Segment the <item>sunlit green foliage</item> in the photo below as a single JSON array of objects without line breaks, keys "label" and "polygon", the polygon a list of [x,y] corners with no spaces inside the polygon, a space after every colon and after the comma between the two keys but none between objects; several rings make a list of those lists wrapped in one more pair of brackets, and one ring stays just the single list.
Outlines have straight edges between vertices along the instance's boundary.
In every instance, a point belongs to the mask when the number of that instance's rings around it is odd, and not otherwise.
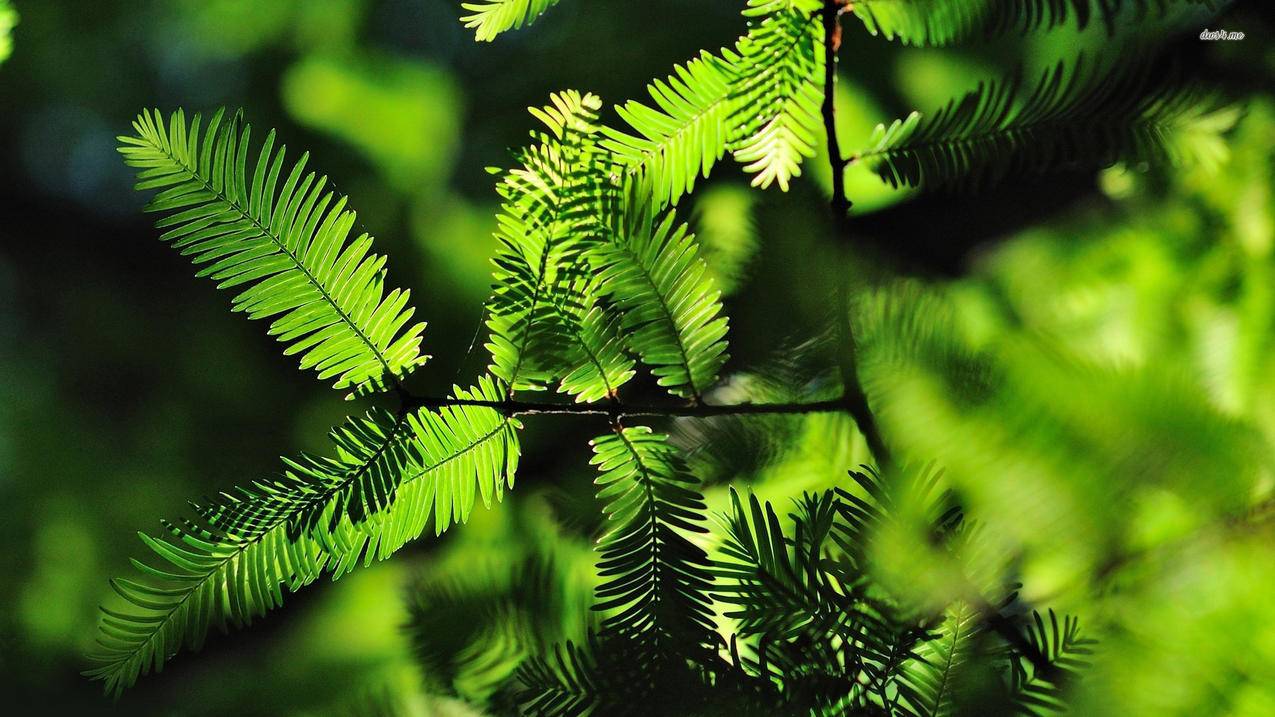
[{"label": "sunlit green foliage", "polygon": [[460,18],[466,27],[474,29],[476,41],[492,41],[501,33],[511,29],[521,28],[525,24],[531,24],[547,10],[557,4],[559,0],[482,0],[472,3],[462,3],[462,8],[470,13]]},{"label": "sunlit green foliage", "polygon": [[162,189],[148,206],[148,211],[170,213],[157,223],[165,232],[162,238],[203,266],[199,274],[217,280],[219,288],[246,287],[234,299],[234,308],[257,320],[278,315],[269,331],[287,345],[286,354],[301,354],[301,367],[318,370],[320,379],[336,378],[335,388],[378,389],[400,378],[427,359],[418,352],[423,323],[406,326],[415,310],[407,305],[409,292],[397,289],[384,293],[384,258],[368,253],[372,240],[366,233],[348,242],[356,214],[345,210],[345,200],[326,190],[327,178],[305,173],[308,154],[301,155],[280,186],[286,147],[274,148],[275,133],[268,134],[249,176],[250,127],[218,110],[203,129],[198,114],[189,123],[179,110],[166,125],[160,113],[143,113],[134,124],[137,137],[121,137],[121,150],[129,164],[139,169],[138,189]]},{"label": "sunlit green foliage", "polygon": [[[502,500],[519,466],[521,415],[586,413],[611,429],[592,441],[596,496],[544,495],[545,515],[515,512],[495,545],[452,544],[411,591],[411,635],[430,691],[499,714],[1053,714],[1075,701],[1096,713],[1138,713],[1153,702],[1096,673],[1187,662],[1207,680],[1171,705],[1205,705],[1209,694],[1270,666],[1262,636],[1226,645],[1255,655],[1235,669],[1223,653],[1155,647],[1137,597],[1160,580],[1123,569],[1137,559],[1248,520],[1269,497],[1269,369],[1271,224],[1269,164],[1227,150],[1235,142],[1262,158],[1275,120],[1262,105],[1228,138],[1241,113],[1213,95],[1125,62],[1060,64],[1035,84],[987,83],[938,111],[844,138],[861,153],[823,159],[834,173],[868,166],[889,185],[981,187],[1010,176],[1124,164],[1102,176],[1117,209],[1015,239],[984,258],[966,278],[945,283],[835,276],[856,295],[847,317],[831,306],[826,334],[785,348],[778,330],[766,342],[777,358],[742,370],[731,364],[724,290],[739,289],[750,257],[760,274],[776,270],[763,250],[786,239],[754,232],[751,196],[721,184],[692,199],[697,218],[678,209],[730,152],[754,187],[790,189],[806,161],[822,153],[839,99],[825,51],[836,52],[847,4],[814,0],[750,0],[743,9],[749,28],[730,48],[700,55],[649,86],[652,106],[633,100],[615,107],[615,125],[596,94],[564,90],[530,112],[540,125],[496,179],[495,272],[483,319],[489,360],[471,388],[426,398],[408,387],[425,360],[406,290],[385,290],[384,262],[365,235],[349,240],[355,217],[302,158],[289,169],[272,131],[258,150],[240,116],[141,115],[122,147],[171,242],[225,288],[241,287],[233,306],[270,324],[288,352],[353,396],[397,401],[396,409],[373,408],[332,430],[330,452],[285,459],[282,475],[194,505],[194,516],[142,540],[154,554],[138,580],[113,580],[119,600],[104,608],[92,675],[116,694],[216,628],[242,627],[281,604],[284,593],[389,556],[433,526],[436,535]],[[310,57],[285,80],[285,103],[299,120],[354,145],[403,191],[427,174],[430,101],[400,81],[427,77],[408,64],[382,85],[368,65]],[[866,2],[852,8],[871,34],[920,44],[1098,23],[1114,33],[1120,18],[1213,2]],[[530,23],[557,2],[487,0],[463,4],[463,23],[482,41]],[[1167,608],[1157,614],[1201,634],[1237,626]],[[1242,550],[1216,568],[1221,580],[1242,583],[1259,570]],[[893,460],[852,407],[860,381]],[[365,703],[373,712],[423,704],[393,692]],[[1259,715],[1270,694],[1235,689],[1239,709]],[[635,419],[690,414],[666,435]],[[1182,169],[1155,187],[1135,173],[1174,164]],[[764,402],[781,415],[716,415]],[[1210,178],[1222,166],[1244,179],[1222,189]],[[581,570],[584,537],[593,538],[593,568]],[[1244,227],[1216,244],[1204,229]]]},{"label": "sunlit green foliage", "polygon": [[[105,680],[108,690],[119,691],[150,670],[160,670],[165,659],[182,647],[199,647],[210,627],[243,626],[282,603],[284,589],[294,591],[330,571],[335,578],[375,559],[383,559],[423,533],[432,520],[436,534],[467,519],[479,495],[487,506],[512,486],[519,452],[514,421],[489,408],[450,407],[396,416],[370,414],[332,432],[337,459],[310,457],[288,462],[283,478],[258,484],[214,504],[193,506],[198,519],[167,525],[168,538],[140,537],[162,562],[162,568],[134,561],[145,582],[117,579],[111,585],[130,606],[123,611],[105,610],[92,676]],[[474,391],[455,390],[455,398],[497,398],[495,386],[489,379]]]}]

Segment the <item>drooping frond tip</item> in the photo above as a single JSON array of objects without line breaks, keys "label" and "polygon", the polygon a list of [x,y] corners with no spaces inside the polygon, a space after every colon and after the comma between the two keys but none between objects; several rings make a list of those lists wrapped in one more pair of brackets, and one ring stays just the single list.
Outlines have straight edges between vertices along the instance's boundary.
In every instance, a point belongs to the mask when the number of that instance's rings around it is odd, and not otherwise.
[{"label": "drooping frond tip", "polygon": [[407,289],[385,290],[385,258],[370,252],[372,240],[366,233],[349,240],[356,214],[346,208],[346,199],[327,189],[326,178],[305,172],[309,154],[303,154],[284,177],[285,147],[275,148],[275,132],[269,132],[249,173],[250,126],[242,122],[240,112],[228,117],[219,109],[203,129],[199,113],[188,124],[183,110],[176,110],[166,123],[158,111],[143,112],[133,124],[136,136],[120,136],[120,151],[128,164],[139,169],[137,189],[160,189],[146,209],[165,215],[156,224],[165,231],[160,237],[202,267],[198,275],[213,278],[220,288],[239,288],[232,307],[254,319],[274,318],[268,331],[288,346],[284,354],[300,354],[302,368],[317,370],[321,379],[335,379],[334,387],[364,392],[389,386],[427,359],[419,350],[424,323],[408,324],[413,315]]},{"label": "drooping frond tip", "polygon": [[1100,168],[1119,162],[1215,163],[1226,156],[1226,147],[1221,135],[1235,123],[1239,110],[1224,103],[1216,93],[1176,80],[1173,73],[1149,67],[1108,71],[1080,60],[1070,65],[1062,61],[1033,84],[1025,84],[1020,72],[1003,81],[987,83],[930,115],[915,113],[888,126],[879,125],[865,148],[850,160],[865,162],[893,187],[902,185],[935,187],[984,184],[1014,174],[1038,173],[1050,170]]},{"label": "drooping frond tip", "polygon": [[819,28],[808,10],[797,7],[767,17],[737,43],[734,61],[738,74],[732,88],[734,140],[731,149],[736,160],[744,164],[745,171],[754,175],[751,185],[764,188],[774,183],[786,192],[792,178],[800,176],[802,159],[812,157],[823,130],[819,113],[823,94],[824,56]]},{"label": "drooping frond tip", "polygon": [[475,40],[490,42],[503,32],[532,24],[546,11],[556,5],[560,0],[482,0],[478,2],[462,3],[462,8],[471,14],[460,17],[464,26],[475,31]]},{"label": "drooping frond tip", "polygon": [[803,2],[767,1],[754,4],[747,14],[762,18],[731,48],[723,48],[717,55],[706,52],[675,69],[666,79],[655,81],[647,88],[654,106],[633,100],[615,108],[633,132],[604,128],[604,145],[614,154],[620,167],[648,193],[656,210],[677,202],[681,196],[691,191],[699,177],[705,177],[728,150],[754,177],[753,186],[787,189],[792,178],[799,175],[802,159],[812,156],[821,128],[818,115],[821,92],[823,54],[819,50],[818,26]]}]

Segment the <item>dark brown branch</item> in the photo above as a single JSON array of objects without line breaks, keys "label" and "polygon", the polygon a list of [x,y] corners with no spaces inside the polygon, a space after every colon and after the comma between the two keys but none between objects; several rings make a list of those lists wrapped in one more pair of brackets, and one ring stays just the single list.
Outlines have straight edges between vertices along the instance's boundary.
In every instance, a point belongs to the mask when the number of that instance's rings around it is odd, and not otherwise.
[{"label": "dark brown branch", "polygon": [[[844,238],[850,235],[848,212],[852,204],[845,191],[845,172],[849,162],[841,153],[835,120],[836,61],[841,37],[840,16],[849,4],[849,0],[824,0],[821,17],[824,33],[824,56],[825,62],[824,93],[821,113],[827,139],[827,152],[832,174],[832,194],[830,202],[837,235]],[[844,406],[857,423],[878,463],[885,467],[891,464],[890,454],[883,440],[858,376],[853,326],[849,316],[849,293],[847,283],[843,277],[838,283],[838,323],[841,333],[842,354],[841,368],[845,394]],[[1039,675],[1053,682],[1059,682],[1065,675],[1039,649],[1025,638],[1014,624],[980,595],[975,594],[973,601],[984,625],[995,632],[1033,665]]]},{"label": "dark brown branch", "polygon": [[[821,112],[827,140],[827,151],[832,173],[832,194],[830,202],[836,231],[839,236],[849,235],[848,214],[851,204],[846,192],[844,179],[846,163],[842,158],[835,120],[835,98],[837,53],[841,39],[840,16],[848,4],[845,0],[825,0],[821,13],[824,36],[824,88]],[[854,333],[849,313],[849,287],[844,277],[837,277],[837,321],[841,351],[840,366],[844,392],[843,405],[855,421],[880,467],[885,468],[892,462],[890,453],[883,439],[858,376]]]},{"label": "dark brown branch", "polygon": [[821,15],[824,33],[824,55],[825,65],[823,102],[821,112],[826,134],[828,156],[832,171],[832,186],[831,207],[839,230],[845,229],[851,203],[845,191],[845,170],[847,163],[842,157],[835,121],[835,90],[837,55],[841,38],[840,15],[846,4],[843,0],[826,0]]},{"label": "dark brown branch", "polygon": [[692,417],[708,417],[734,415],[790,415],[847,411],[846,402],[841,399],[802,403],[716,405],[631,405],[614,402],[606,404],[559,404],[510,400],[503,401],[409,396],[403,396],[403,404],[407,409],[424,408],[438,408],[450,406],[474,406],[491,408],[512,415],[597,415],[609,417],[613,419],[626,416]]}]

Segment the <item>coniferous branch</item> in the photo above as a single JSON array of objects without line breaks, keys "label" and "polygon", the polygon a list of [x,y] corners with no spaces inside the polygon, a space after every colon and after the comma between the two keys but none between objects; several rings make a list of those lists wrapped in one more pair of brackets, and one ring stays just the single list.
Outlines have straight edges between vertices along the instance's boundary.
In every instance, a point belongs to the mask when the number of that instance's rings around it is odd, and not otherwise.
[{"label": "coniferous branch", "polygon": [[560,0],[479,0],[475,2],[462,3],[462,8],[471,13],[460,18],[465,27],[475,30],[475,40],[491,42],[503,32],[532,24],[545,12],[557,4]]},{"label": "coniferous branch", "polygon": [[687,535],[708,532],[704,525],[706,506],[695,488],[697,482],[665,437],[645,427],[617,428],[615,433],[592,441],[595,455],[591,462],[598,468],[598,499],[603,502],[609,528],[599,542],[598,570],[604,581],[597,589],[598,603],[593,608],[607,615],[602,622],[603,636],[623,641],[638,659],[656,661],[670,658],[663,650],[676,650],[686,639],[705,639],[714,631],[711,607],[706,593],[712,581],[705,553],[687,539]]},{"label": "coniferous branch", "polygon": [[[832,207],[838,235],[848,236],[845,170],[850,161],[872,161],[889,180],[938,183],[1044,165],[1081,146],[1103,161],[1160,147],[1158,158],[1177,156],[1160,120],[1186,117],[1197,139],[1215,137],[1226,117],[1173,94],[1131,84],[1057,70],[1016,106],[1017,82],[980,91],[935,116],[895,123],[868,153],[844,159],[835,128],[836,63],[842,12],[868,13],[884,32],[883,0],[750,0],[744,15],[760,19],[732,50],[700,57],[650,89],[658,110],[633,102],[618,109],[637,136],[599,126],[597,97],[564,91],[533,113],[546,127],[501,181],[500,248],[490,311],[492,374],[475,389],[440,398],[412,396],[398,382],[421,358],[418,325],[397,336],[411,315],[405,291],[383,296],[382,258],[367,255],[370,238],[344,244],[354,218],[299,163],[275,200],[282,158],[268,138],[249,191],[245,165],[249,131],[218,115],[200,143],[198,125],[143,116],[123,152],[144,170],[142,186],[166,187],[152,207],[175,212],[173,237],[225,285],[259,281],[235,301],[254,317],[285,313],[272,329],[324,375],[360,392],[393,385],[401,401],[397,414],[375,411],[332,432],[337,455],[287,461],[284,476],[201,507],[166,539],[142,538],[162,560],[163,569],[137,563],[147,581],[113,583],[131,607],[103,617],[99,676],[116,692],[184,646],[198,645],[208,627],[245,624],[327,570],[339,575],[390,553],[422,532],[433,514],[436,533],[467,517],[477,496],[500,499],[517,461],[516,415],[601,415],[616,431],[593,442],[608,530],[600,541],[598,607],[607,616],[585,650],[569,644],[517,670],[530,712],[548,714],[617,713],[752,699],[804,713],[947,713],[969,649],[967,637],[1001,635],[1012,670],[1007,681],[1023,709],[1052,706],[1086,649],[1069,617],[1047,630],[1039,614],[1026,634],[973,586],[963,586],[935,643],[927,622],[907,622],[868,583],[866,547],[901,494],[874,474],[855,474],[867,498],[842,491],[804,498],[790,539],[770,505],[733,499],[725,559],[712,565],[690,534],[703,532],[704,504],[691,470],[662,436],[621,424],[626,416],[778,415],[845,411],[852,416],[881,466],[892,464],[858,375],[853,325],[843,319],[842,397],[835,400],[714,406],[701,403],[725,362],[727,321],[694,239],[667,209],[730,150],[760,186],[789,184],[823,128],[833,175]],[[483,0],[466,5],[466,22],[482,40],[531,21],[557,0]],[[1033,27],[1088,20],[1088,0],[1022,0],[1017,14],[983,11],[978,22]],[[635,374],[628,349],[650,367],[660,383],[691,405],[634,405],[620,401],[617,389]],[[489,634],[492,650],[469,654],[486,690],[526,649],[498,626]],[[748,653],[715,634],[713,597],[733,607]],[[956,533],[960,511],[936,499],[935,535],[946,542]],[[965,23],[936,0],[924,27],[891,32],[937,37],[931,23]],[[555,386],[576,404],[518,401],[514,392]],[[1067,134],[1077,118],[1100,121],[1100,138]],[[900,484],[927,496],[938,476]],[[433,606],[459,601],[454,594],[435,593]],[[1101,9],[1144,4],[1102,0]],[[1150,117],[1147,127],[1120,124]]]},{"label": "coniferous branch", "polygon": [[1024,34],[1069,23],[1083,30],[1096,20],[1102,23],[1108,36],[1117,34],[1123,12],[1131,26],[1151,15],[1167,16],[1174,12],[1202,8],[1215,11],[1228,4],[1229,0],[857,0],[851,4],[853,12],[871,34],[913,45],[943,45],[982,37],[987,38],[1016,33]]},{"label": "coniferous branch", "polygon": [[723,51],[720,56],[704,51],[699,57],[677,66],[665,80],[656,80],[647,87],[655,108],[632,99],[615,109],[635,135],[604,125],[602,145],[613,153],[628,175],[636,178],[641,192],[648,195],[656,209],[675,204],[681,196],[692,191],[699,176],[707,179],[712,168],[730,147],[733,137],[729,125],[731,84],[737,72],[732,62],[733,55]]},{"label": "coniferous branch", "polygon": [[774,638],[788,638],[803,632],[827,633],[850,639],[860,636],[855,622],[871,618],[857,607],[862,598],[857,578],[846,582],[835,580],[825,556],[836,511],[832,491],[816,496],[807,495],[799,504],[799,511],[792,516],[796,535],[792,539],[785,535],[777,515],[769,503],[762,505],[755,496],[750,496],[746,510],[737,493],[731,489],[732,511],[726,523],[727,535],[720,549],[723,557],[715,561],[715,576],[727,581],[713,593],[716,600],[736,608],[724,616],[738,620],[740,636],[764,634]]},{"label": "coniferous branch", "polygon": [[285,468],[282,479],[256,482],[251,488],[238,487],[235,494],[223,493],[221,501],[195,507],[197,514],[210,525],[238,534],[248,534],[273,527],[282,515],[287,515],[288,535],[294,537],[317,530],[332,531],[343,518],[358,523],[388,507],[393,502],[403,470],[413,459],[410,453],[411,414],[404,409],[392,416],[376,409],[361,418],[352,418],[329,433],[336,457],[303,454],[298,460],[284,459]]},{"label": "coniferous branch", "polygon": [[[517,423],[510,417],[486,408],[469,407],[416,414],[393,429],[376,433],[381,443],[348,450],[349,440],[374,435],[364,427],[335,431],[338,459],[304,461],[308,471],[289,470],[282,480],[245,489],[215,505],[193,507],[197,518],[166,525],[168,538],[140,537],[159,560],[161,568],[134,561],[144,581],[114,580],[111,585],[129,606],[123,611],[103,607],[97,650],[90,658],[98,665],[85,674],[105,681],[107,690],[117,694],[143,674],[161,669],[165,661],[182,648],[198,649],[210,628],[242,627],[282,603],[284,589],[294,592],[329,571],[337,579],[360,564],[386,558],[425,530],[432,514],[436,533],[467,518],[479,494],[487,505],[512,484],[518,458]],[[365,507],[351,510],[351,487],[375,474],[398,478],[393,501],[376,513]],[[499,397],[497,384],[488,378],[472,391],[456,391],[459,398]],[[390,444],[410,436],[410,446],[402,450]],[[403,463],[385,466],[391,457]]]},{"label": "coniferous branch", "polygon": [[1119,161],[1135,162],[1212,163],[1227,151],[1219,135],[1233,126],[1238,111],[1225,105],[1215,93],[1181,83],[1173,74],[1148,65],[1107,71],[1079,60],[1070,65],[1062,61],[1032,85],[1024,85],[1020,72],[1003,81],[985,84],[930,116],[915,113],[888,126],[879,125],[865,148],[850,158],[850,162],[865,162],[889,184],[934,187],[986,184],[1016,173],[1037,173],[1060,168],[1101,168]]},{"label": "coniferous branch", "polygon": [[505,201],[500,238],[502,244],[490,314],[492,371],[510,384],[512,390],[544,388],[559,379],[560,389],[581,401],[615,396],[617,388],[633,375],[632,362],[621,351],[625,345],[653,370],[661,385],[678,395],[696,398],[712,383],[725,359],[726,318],[721,317],[719,294],[699,257],[696,243],[683,226],[673,230],[671,212],[657,224],[642,200],[625,194],[612,178],[612,160],[595,144],[597,97],[570,92],[554,95],[552,105],[535,113],[551,130],[524,158],[524,167],[510,172],[501,186]]},{"label": "coniferous branch", "polygon": [[599,584],[594,609],[604,614],[601,627],[585,652],[569,644],[529,663],[519,673],[524,685],[523,710],[538,715],[629,714],[660,714],[695,703],[700,681],[692,664],[704,664],[715,643],[713,613],[708,592],[712,582],[707,555],[687,537],[708,531],[702,525],[706,508],[695,487],[697,482],[667,438],[644,427],[623,427],[615,421],[613,433],[593,440],[599,500],[603,503],[608,528],[597,544]]},{"label": "coniferous branch", "polygon": [[846,411],[844,399],[836,399],[805,402],[720,405],[701,404],[687,405],[668,405],[638,404],[613,401],[599,404],[558,404],[543,402],[424,397],[412,396],[405,399],[408,406],[438,407],[443,406],[484,406],[511,415],[589,415],[619,417],[707,417],[738,415],[792,415],[841,412]]},{"label": "coniferous branch", "polygon": [[[889,607],[871,595],[871,588],[862,564],[857,564],[831,540],[834,523],[840,518],[839,499],[830,491],[817,496],[804,495],[791,517],[794,526],[792,538],[785,534],[772,507],[751,497],[746,511],[734,494],[721,558],[715,562],[720,581],[713,597],[735,609],[725,614],[738,620],[739,636],[756,638],[756,657],[743,660],[759,677],[783,686],[779,701],[786,710],[816,714],[871,713],[873,695],[880,697],[925,631],[895,620]],[[891,700],[882,698],[876,707],[886,707]]]},{"label": "coniferous branch", "polygon": [[765,188],[774,183],[786,192],[792,178],[800,175],[802,159],[813,156],[819,129],[820,83],[825,55],[819,51],[818,25],[812,21],[819,4],[814,0],[793,0],[786,9],[769,15],[737,44],[739,74],[732,86],[731,97],[734,108],[731,120],[736,126],[739,139],[731,149],[735,159],[744,164],[745,171],[754,174],[752,186]]},{"label": "coniferous branch", "polygon": [[201,135],[198,113],[189,125],[180,109],[165,123],[158,111],[142,113],[132,125],[138,136],[119,136],[126,163],[139,169],[137,189],[161,189],[146,210],[167,213],[156,225],[167,230],[160,238],[205,267],[197,274],[217,280],[219,288],[243,287],[233,306],[255,320],[276,316],[268,332],[289,345],[284,354],[301,354],[301,368],[315,368],[321,379],[336,378],[335,387],[371,391],[393,383],[427,359],[418,352],[423,322],[404,328],[413,314],[406,289],[384,292],[384,258],[368,253],[373,239],[365,234],[347,243],[356,214],[345,209],[345,199],[324,191],[327,178],[305,173],[308,153],[294,164],[282,187],[278,187],[286,146],[274,151],[275,133],[268,134],[250,178],[248,171],[250,126],[241,124],[239,113],[227,120],[219,109]]},{"label": "coniferous branch", "polygon": [[576,285],[558,293],[554,300],[554,308],[573,340],[569,345],[559,387],[560,392],[573,396],[578,403],[588,403],[604,399],[617,400],[618,390],[634,376],[634,360],[624,351],[624,342],[621,336],[621,318],[619,313],[599,300],[603,293],[600,279],[595,276],[578,280]]}]

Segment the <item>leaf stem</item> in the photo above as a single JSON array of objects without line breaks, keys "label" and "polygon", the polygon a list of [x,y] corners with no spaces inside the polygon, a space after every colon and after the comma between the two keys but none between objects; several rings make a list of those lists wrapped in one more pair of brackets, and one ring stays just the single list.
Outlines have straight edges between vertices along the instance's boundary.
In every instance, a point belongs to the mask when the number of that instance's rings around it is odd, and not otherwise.
[{"label": "leaf stem", "polygon": [[607,404],[560,404],[511,400],[494,400],[427,397],[401,394],[406,408],[439,408],[451,406],[474,406],[491,408],[510,415],[600,415],[616,419],[627,416],[690,417],[708,417],[734,415],[786,415],[840,412],[848,410],[844,399],[834,399],[810,402],[720,405],[695,404],[691,405],[657,405],[625,404],[613,401]]},{"label": "leaf stem", "polygon": [[[824,89],[821,111],[827,142],[827,152],[832,174],[832,193],[830,201],[836,232],[839,236],[849,236],[848,212],[852,204],[846,193],[844,177],[847,161],[842,157],[835,119],[835,96],[837,53],[841,38],[840,15],[850,4],[845,0],[825,0],[820,15],[824,32]],[[888,467],[892,462],[891,454],[884,441],[858,376],[854,332],[849,310],[850,299],[848,283],[842,277],[837,283],[837,322],[841,352],[840,366],[844,392],[842,404],[855,421],[880,467]]]}]

